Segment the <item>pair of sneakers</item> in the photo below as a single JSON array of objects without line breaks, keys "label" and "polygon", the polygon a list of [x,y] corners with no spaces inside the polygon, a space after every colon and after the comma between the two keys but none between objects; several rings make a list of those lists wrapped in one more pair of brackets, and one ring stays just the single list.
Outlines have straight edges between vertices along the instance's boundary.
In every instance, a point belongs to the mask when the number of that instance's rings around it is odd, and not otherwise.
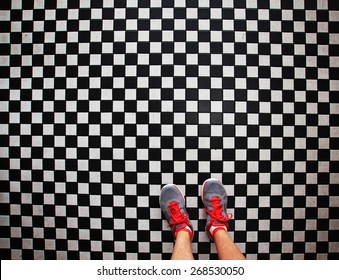
[{"label": "pair of sneakers", "polygon": [[[228,221],[232,218],[231,214],[227,213],[227,193],[222,183],[217,179],[210,178],[203,183],[201,195],[204,208],[207,214],[206,229],[208,235],[213,241],[215,233],[219,230],[228,231]],[[175,237],[179,231],[184,231],[188,232],[192,242],[194,234],[194,230],[185,207],[185,199],[180,189],[175,184],[168,184],[162,188],[159,200],[161,209],[170,226],[175,239]]]}]

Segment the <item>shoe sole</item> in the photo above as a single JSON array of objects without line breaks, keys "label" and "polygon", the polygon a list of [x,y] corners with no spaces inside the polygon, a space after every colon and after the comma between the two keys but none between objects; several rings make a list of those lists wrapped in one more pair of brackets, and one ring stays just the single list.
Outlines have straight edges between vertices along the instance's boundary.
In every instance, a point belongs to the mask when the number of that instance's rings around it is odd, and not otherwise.
[{"label": "shoe sole", "polygon": [[[170,187],[174,187],[173,186],[178,190],[181,195],[181,196],[183,200],[185,205],[185,200],[184,196],[182,192],[177,185],[173,184],[168,184],[164,186],[161,190],[162,193],[163,189]],[[160,203],[161,193],[160,192],[159,201],[159,205]]]}]

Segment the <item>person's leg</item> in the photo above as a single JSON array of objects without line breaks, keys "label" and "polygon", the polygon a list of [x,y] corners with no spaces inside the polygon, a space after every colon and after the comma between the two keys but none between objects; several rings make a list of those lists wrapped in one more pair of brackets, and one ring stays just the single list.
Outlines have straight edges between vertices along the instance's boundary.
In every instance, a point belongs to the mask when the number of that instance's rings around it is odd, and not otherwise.
[{"label": "person's leg", "polygon": [[244,256],[239,249],[234,243],[227,232],[228,231],[222,230],[220,230],[214,233],[214,239],[216,246],[217,250],[219,259],[222,260],[244,260],[245,258]]},{"label": "person's leg", "polygon": [[205,207],[204,209],[207,213],[206,230],[211,240],[215,242],[219,258],[222,259],[245,259],[244,255],[243,255],[227,233],[228,227],[228,222],[232,217],[232,215],[227,213],[227,194],[225,189],[223,185],[219,180],[215,179],[209,179],[204,182],[201,194],[203,203]]},{"label": "person's leg", "polygon": [[175,243],[171,259],[193,259],[191,244],[193,237],[194,233],[192,224],[189,220],[188,214],[185,207],[185,201],[182,193],[177,186],[172,184],[168,184],[162,188],[160,195],[159,201],[162,212],[171,227],[172,233],[175,239]]},{"label": "person's leg", "polygon": [[191,242],[189,233],[185,231],[179,231],[176,238],[171,259],[174,260],[193,260],[194,258],[192,252]]}]

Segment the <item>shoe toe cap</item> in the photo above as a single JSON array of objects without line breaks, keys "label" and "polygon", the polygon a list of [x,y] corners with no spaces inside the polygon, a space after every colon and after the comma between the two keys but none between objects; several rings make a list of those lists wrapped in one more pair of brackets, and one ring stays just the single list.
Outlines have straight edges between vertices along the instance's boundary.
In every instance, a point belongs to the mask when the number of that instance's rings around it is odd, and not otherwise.
[{"label": "shoe toe cap", "polygon": [[205,200],[209,200],[213,197],[219,197],[222,199],[226,198],[228,196],[224,187],[220,182],[219,180],[210,180],[212,181],[208,181],[204,186],[203,191],[203,195]]},{"label": "shoe toe cap", "polygon": [[178,187],[176,185],[172,184],[168,184],[162,188],[160,196],[160,204],[161,206],[165,206],[169,204],[170,202],[174,201],[178,201],[181,206],[184,203],[182,194]]}]

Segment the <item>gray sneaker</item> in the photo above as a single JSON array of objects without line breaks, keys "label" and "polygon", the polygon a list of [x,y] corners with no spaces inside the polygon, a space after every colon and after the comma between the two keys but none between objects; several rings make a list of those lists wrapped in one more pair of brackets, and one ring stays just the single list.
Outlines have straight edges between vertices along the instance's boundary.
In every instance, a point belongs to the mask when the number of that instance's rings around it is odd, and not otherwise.
[{"label": "gray sneaker", "polygon": [[189,217],[185,207],[185,200],[183,194],[177,186],[173,184],[169,184],[164,186],[161,190],[159,201],[160,206],[163,214],[168,222],[174,236],[175,238],[179,231],[183,230],[189,233],[191,241],[192,241],[194,233],[192,224],[189,220]]},{"label": "gray sneaker", "polygon": [[204,210],[207,212],[206,230],[211,240],[214,240],[214,234],[219,230],[223,230],[227,231],[228,227],[228,222],[232,217],[232,215],[227,213],[227,194],[225,189],[222,183],[217,179],[212,178],[207,180],[203,183],[202,190],[202,201],[204,205]]}]

